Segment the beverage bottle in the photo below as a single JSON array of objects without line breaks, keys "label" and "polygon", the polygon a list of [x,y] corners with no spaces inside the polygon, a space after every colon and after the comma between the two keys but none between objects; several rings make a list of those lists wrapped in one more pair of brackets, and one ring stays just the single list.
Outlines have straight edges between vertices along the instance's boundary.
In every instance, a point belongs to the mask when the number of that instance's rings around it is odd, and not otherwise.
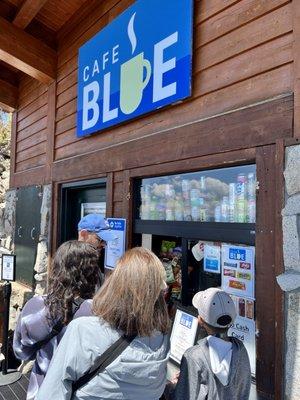
[{"label": "beverage bottle", "polygon": [[251,173],[248,173],[247,182],[247,188],[248,200],[255,200],[256,184],[255,175],[252,171]]},{"label": "beverage bottle", "polygon": [[217,222],[221,222],[221,207],[222,206],[218,205],[215,207],[214,216],[214,221]]},{"label": "beverage bottle", "polygon": [[246,175],[242,174],[239,174],[237,178],[236,191],[236,204],[237,222],[242,223],[246,222]]},{"label": "beverage bottle", "polygon": [[175,207],[174,211],[175,215],[175,220],[178,221],[182,221],[183,219],[183,204],[182,199],[178,196],[175,201]]},{"label": "beverage bottle", "polygon": [[229,222],[235,222],[236,218],[235,212],[236,214],[236,184],[234,183],[230,183],[229,186]]},{"label": "beverage bottle", "polygon": [[166,204],[166,220],[169,221],[174,221],[175,217],[174,212],[174,201],[173,199],[169,199]]},{"label": "beverage bottle", "polygon": [[221,222],[228,222],[229,218],[229,201],[228,196],[224,196],[221,205]]}]

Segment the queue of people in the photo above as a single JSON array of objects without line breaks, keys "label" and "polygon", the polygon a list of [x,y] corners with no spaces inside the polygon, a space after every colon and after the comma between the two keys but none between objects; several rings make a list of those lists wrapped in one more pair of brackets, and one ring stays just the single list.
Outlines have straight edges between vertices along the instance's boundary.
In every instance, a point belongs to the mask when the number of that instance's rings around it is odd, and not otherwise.
[{"label": "queue of people", "polygon": [[78,226],[78,241],[70,241],[61,245],[55,254],[49,274],[47,295],[31,298],[24,307],[18,321],[14,339],[14,351],[19,360],[34,360],[27,396],[27,400],[94,400],[98,399],[129,400],[158,400],[162,398],[169,400],[245,400],[249,399],[251,376],[249,360],[244,345],[238,340],[227,336],[227,332],[236,317],[234,304],[229,295],[219,289],[213,288],[197,293],[193,299],[193,305],[198,310],[199,322],[209,335],[195,346],[187,350],[182,359],[180,372],[168,382],[166,378],[169,349],[170,320],[164,294],[166,288],[164,267],[158,257],[149,250],[139,247],[129,250],[120,258],[114,271],[103,281],[103,276],[100,272],[101,252],[106,242],[115,239],[106,220],[99,215],[91,214],[82,218]]}]

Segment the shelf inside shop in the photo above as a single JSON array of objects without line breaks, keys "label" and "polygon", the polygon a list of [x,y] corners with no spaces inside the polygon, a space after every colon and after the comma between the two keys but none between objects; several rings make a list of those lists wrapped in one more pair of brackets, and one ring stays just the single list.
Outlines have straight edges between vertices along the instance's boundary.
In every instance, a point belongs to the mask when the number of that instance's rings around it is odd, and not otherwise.
[{"label": "shelf inside shop", "polygon": [[211,222],[176,221],[162,221],[144,220],[136,219],[134,222],[134,233],[140,234],[144,233],[145,234],[164,235],[188,238],[191,239],[195,238],[196,239],[201,238],[202,240],[213,241],[219,241],[231,243],[237,243],[251,245],[255,245],[255,224],[251,223],[233,223]]}]

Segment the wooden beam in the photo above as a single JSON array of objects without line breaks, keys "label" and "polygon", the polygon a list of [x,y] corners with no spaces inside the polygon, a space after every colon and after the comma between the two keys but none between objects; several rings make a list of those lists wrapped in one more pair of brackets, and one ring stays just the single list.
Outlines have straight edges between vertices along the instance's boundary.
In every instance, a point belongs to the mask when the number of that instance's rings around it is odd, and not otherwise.
[{"label": "wooden beam", "polygon": [[25,0],[18,11],[13,21],[13,24],[18,27],[22,29],[25,29],[35,17],[37,14],[47,1],[48,0]]},{"label": "wooden beam", "polygon": [[41,41],[35,38],[1,17],[0,18],[0,59],[36,79],[47,84],[53,81],[56,75],[56,52]]},{"label": "wooden beam", "polygon": [[2,79],[0,79],[0,107],[4,110],[8,112],[12,112],[17,108],[18,88],[14,86],[6,81]]}]

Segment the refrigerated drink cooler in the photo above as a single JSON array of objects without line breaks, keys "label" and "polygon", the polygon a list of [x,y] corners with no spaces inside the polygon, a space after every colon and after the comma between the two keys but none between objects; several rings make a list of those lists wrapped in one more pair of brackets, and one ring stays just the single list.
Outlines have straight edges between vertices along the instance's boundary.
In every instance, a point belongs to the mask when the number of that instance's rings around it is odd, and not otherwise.
[{"label": "refrigerated drink cooler", "polygon": [[[248,351],[253,376],[255,376],[256,353],[255,336],[255,242],[256,169],[254,165],[245,165],[243,166],[141,179],[135,181],[134,194],[134,245],[141,245],[150,249],[159,257],[165,267],[168,288],[166,295],[170,316],[174,316],[177,307],[183,308],[196,316],[197,312],[192,305],[192,298],[198,291],[213,287],[220,287],[230,294],[235,304],[238,317],[228,333],[243,341]],[[199,330],[199,338],[205,337],[205,331]]]}]

